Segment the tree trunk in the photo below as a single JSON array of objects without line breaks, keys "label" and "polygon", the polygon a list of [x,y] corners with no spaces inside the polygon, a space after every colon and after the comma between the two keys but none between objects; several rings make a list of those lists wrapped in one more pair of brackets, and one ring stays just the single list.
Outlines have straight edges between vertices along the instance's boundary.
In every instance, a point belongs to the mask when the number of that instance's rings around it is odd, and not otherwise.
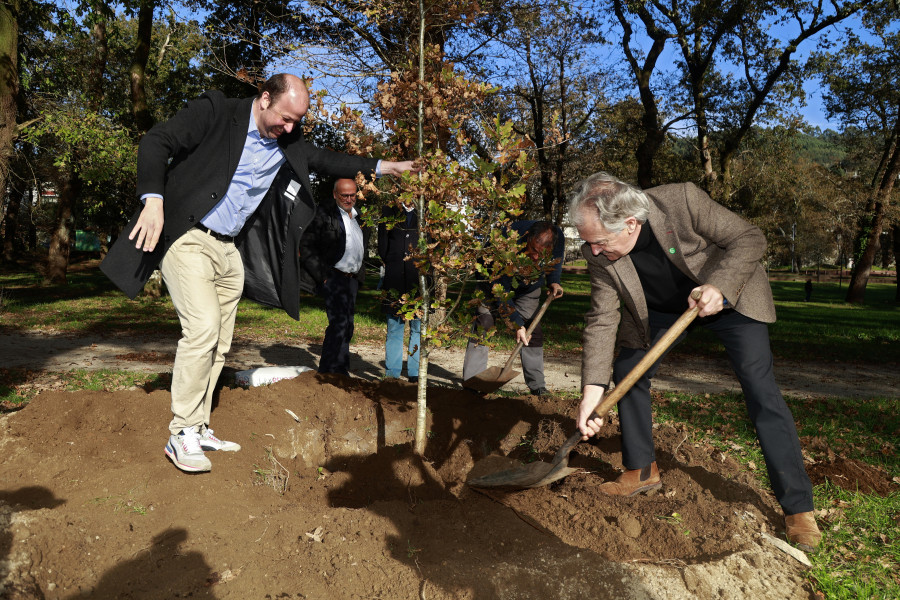
[{"label": "tree trunk", "polygon": [[863,303],[867,284],[879,245],[879,240],[883,224],[884,212],[883,202],[872,201],[867,207],[866,214],[862,217],[859,229],[854,244],[854,263],[847,292],[846,301],[850,303]]},{"label": "tree trunk", "polygon": [[897,258],[900,257],[900,224],[893,224],[892,229],[893,250],[894,258],[896,287],[895,296],[895,302],[900,304],[900,259]]},{"label": "tree trunk", "polygon": [[88,98],[88,105],[91,110],[95,111],[99,111],[102,105],[102,101],[105,94],[105,88],[104,77],[109,55],[109,49],[107,35],[107,25],[105,20],[100,20],[93,26],[92,35],[94,42],[96,55],[91,68],[90,94]]},{"label": "tree trunk", "polygon": [[62,285],[67,283],[67,269],[69,262],[71,239],[71,229],[74,201],[78,195],[79,179],[70,167],[67,172],[62,175],[57,183],[58,187],[58,197],[55,227],[52,235],[49,250],[45,278],[48,283]]},{"label": "tree trunk", "polygon": [[141,0],[139,13],[137,41],[133,60],[130,70],[131,98],[133,114],[138,131],[142,134],[147,132],[153,126],[153,119],[146,99],[146,67],[150,56],[151,38],[155,0]]},{"label": "tree trunk", "polygon": [[[420,377],[417,387],[417,407],[415,437],[415,452],[420,456],[424,456],[427,434],[427,398],[428,366],[430,350],[429,336],[430,332],[430,306],[428,285],[424,273],[419,273],[419,286],[424,304],[424,311],[421,319],[420,330],[420,344],[419,359]],[[424,84],[425,74],[425,10],[423,0],[419,0],[418,79],[420,84]],[[418,119],[417,128],[418,139],[417,144],[418,155],[422,156],[424,152],[424,105],[423,98],[420,92],[417,115]],[[427,220],[426,203],[424,195],[420,194],[417,199],[417,203],[420,235],[427,230]],[[417,176],[422,179],[422,172]]]},{"label": "tree trunk", "polygon": [[18,22],[19,0],[6,0],[0,4],[0,200],[5,195],[9,181],[8,174],[13,151],[13,142],[16,136],[17,101],[19,84],[18,75]]},{"label": "tree trunk", "polygon": [[898,118],[885,153],[889,158],[884,162],[885,166],[883,174],[877,180],[877,185],[873,185],[873,192],[861,219],[854,245],[855,260],[846,298],[848,303],[860,303],[864,301],[865,289],[878,248],[883,227],[885,206],[890,202],[892,192],[900,171],[900,145],[896,144],[900,136],[900,118]]},{"label": "tree trunk", "polygon": [[20,210],[23,192],[10,186],[9,198],[5,215],[3,221],[3,239],[2,258],[3,262],[11,263],[15,261],[18,250],[16,246],[16,239],[18,231],[18,218]]}]

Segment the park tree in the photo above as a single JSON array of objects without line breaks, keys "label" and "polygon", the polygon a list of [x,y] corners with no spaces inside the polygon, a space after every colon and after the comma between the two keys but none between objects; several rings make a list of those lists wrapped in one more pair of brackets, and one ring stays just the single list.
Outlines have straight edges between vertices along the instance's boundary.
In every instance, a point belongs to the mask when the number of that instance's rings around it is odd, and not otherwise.
[{"label": "park tree", "polygon": [[[703,172],[703,182],[718,200],[726,200],[732,193],[731,168],[745,138],[753,127],[763,122],[779,122],[794,102],[803,97],[804,70],[796,61],[797,50],[804,44],[822,36],[824,31],[859,11],[866,4],[858,0],[791,2],[760,0],[740,0],[730,3],[712,3],[683,0],[667,3],[654,0],[636,3],[619,0],[610,0],[624,56],[633,77],[643,109],[641,121],[643,137],[637,152],[639,186],[648,187],[658,182],[655,160],[667,134],[677,127],[689,127],[696,132],[696,156]],[[789,27],[796,31],[792,38],[781,41],[772,32]],[[668,44],[676,49],[677,57],[669,66],[665,52]]]},{"label": "park tree", "polygon": [[501,92],[496,95],[496,111],[514,121],[516,132],[535,143],[533,153],[539,176],[536,209],[531,211],[557,223],[564,218],[566,190],[576,181],[593,172],[581,157],[596,138],[594,130],[596,116],[609,108],[605,90],[608,78],[595,58],[602,44],[595,19],[579,6],[542,2],[517,2],[510,5],[506,27],[496,39],[497,56],[488,69],[491,79],[501,84]]},{"label": "park tree", "polygon": [[29,115],[33,115],[21,138],[35,149],[28,159],[40,181],[52,181],[58,195],[49,248],[46,278],[53,283],[65,283],[74,223],[97,232],[102,241],[115,236],[134,205],[136,143],[154,121],[167,118],[189,97],[206,88],[209,79],[198,74],[203,67],[204,47],[195,24],[177,22],[171,14],[168,21],[153,22],[153,4],[122,5],[115,15],[112,5],[84,3],[72,14],[58,7],[42,25],[42,35],[36,36],[30,62],[23,66],[24,95]]},{"label": "park tree", "polygon": [[800,152],[798,132],[794,128],[776,127],[771,129],[754,127],[747,137],[744,150],[733,166],[733,183],[735,191],[732,197],[733,209],[761,228],[769,241],[769,255],[771,259],[780,259],[795,272],[810,262],[820,263],[832,254],[835,244],[832,234],[841,215],[842,204],[833,184],[841,178],[823,166],[807,160]]},{"label": "park tree", "polygon": [[[400,158],[417,158],[424,171],[417,176],[408,174],[399,182],[364,183],[372,193],[386,193],[387,202],[416,206],[419,212],[420,242],[411,257],[420,273],[418,292],[395,299],[402,313],[422,320],[416,437],[416,452],[423,454],[426,441],[427,390],[430,350],[470,331],[470,307],[484,299],[484,292],[475,290],[478,280],[494,281],[504,274],[536,272],[536,266],[523,264],[517,239],[505,235],[506,226],[520,214],[531,166],[527,151],[530,145],[514,132],[512,123],[481,113],[494,88],[465,74],[446,54],[447,33],[484,20],[485,12],[476,2],[410,2],[355,12],[345,11],[336,22],[357,36],[356,56],[377,59],[381,74],[372,100],[376,118],[385,126],[386,154]],[[369,115],[346,104],[340,107],[338,120],[357,124],[348,136],[347,150],[354,153],[370,153],[377,145],[376,135],[365,125]]]},{"label": "park tree", "polygon": [[851,151],[859,166],[859,176],[867,188],[866,198],[856,226],[853,248],[854,263],[846,298],[850,303],[863,303],[866,287],[878,250],[880,238],[893,202],[895,184],[900,173],[900,92],[895,84],[900,76],[900,33],[894,13],[890,9],[868,13],[865,22],[869,31],[865,39],[851,32],[840,52],[819,54],[819,66],[828,90],[825,101],[829,116],[840,120]]},{"label": "park tree", "polygon": [[[473,143],[470,122],[476,115],[474,111],[491,91],[487,84],[472,81],[453,69],[453,65],[441,59],[438,48],[423,46],[420,64],[396,73],[381,85],[375,100],[392,134],[392,146],[399,152],[411,150],[409,140],[416,140],[414,149],[425,169],[421,176],[399,191],[397,203],[417,205],[420,216],[420,242],[411,257],[420,271],[420,296],[400,298],[403,312],[417,314],[422,320],[419,374],[426,374],[419,381],[416,450],[424,453],[428,361],[431,347],[444,345],[470,328],[472,309],[486,300],[484,290],[477,286],[479,281],[495,281],[502,276],[533,277],[538,268],[520,255],[521,246],[515,236],[506,237],[506,229],[521,212],[525,200],[526,182],[532,167],[524,140],[514,132],[512,123],[498,119],[478,122],[479,143]],[[452,132],[459,159],[443,150],[443,132]],[[494,149],[490,161],[481,157],[476,145]],[[435,284],[450,292],[436,295]],[[498,286],[493,292],[504,298]]]}]

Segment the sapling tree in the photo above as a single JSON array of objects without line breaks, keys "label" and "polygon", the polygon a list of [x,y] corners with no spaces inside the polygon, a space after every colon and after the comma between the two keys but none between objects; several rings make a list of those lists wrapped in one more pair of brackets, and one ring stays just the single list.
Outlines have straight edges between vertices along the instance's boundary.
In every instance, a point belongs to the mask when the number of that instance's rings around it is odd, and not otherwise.
[{"label": "sapling tree", "polygon": [[[417,405],[416,452],[423,455],[427,436],[427,375],[431,348],[446,345],[455,337],[469,334],[471,308],[484,299],[484,290],[475,284],[479,281],[493,281],[504,275],[535,276],[539,268],[521,255],[517,237],[505,235],[507,226],[520,215],[525,198],[526,180],[533,168],[527,150],[534,145],[514,133],[512,123],[484,116],[479,111],[495,89],[468,76],[446,59],[439,46],[426,44],[426,32],[433,22],[461,22],[481,16],[476,2],[458,2],[429,5],[419,2],[418,42],[405,62],[397,64],[379,84],[372,105],[387,130],[386,156],[415,158],[423,169],[418,173],[409,173],[393,183],[386,196],[398,205],[415,205],[419,215],[419,241],[408,259],[414,262],[419,272],[419,290],[393,299],[401,315],[422,320]],[[358,133],[348,143],[348,151],[371,151],[374,140]],[[366,15],[374,21],[382,17],[374,8]],[[352,120],[354,113],[344,106],[344,120]],[[375,182],[364,182],[368,190],[378,192]],[[489,156],[475,150],[489,148]],[[362,115],[357,114],[357,125],[362,125]]]}]

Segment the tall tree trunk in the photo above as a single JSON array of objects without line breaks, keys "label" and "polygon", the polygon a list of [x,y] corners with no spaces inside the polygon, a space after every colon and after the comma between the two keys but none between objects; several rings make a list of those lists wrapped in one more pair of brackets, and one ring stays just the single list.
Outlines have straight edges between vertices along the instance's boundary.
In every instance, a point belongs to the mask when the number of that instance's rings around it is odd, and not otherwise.
[{"label": "tall tree trunk", "polygon": [[556,199],[556,207],[550,206],[550,210],[545,212],[544,218],[551,221],[555,224],[560,225],[565,217],[566,208],[565,204],[564,178],[569,140],[568,114],[567,107],[567,83],[565,58],[561,52],[558,58],[558,79],[560,114],[560,126],[562,138],[558,146],[555,173],[555,182],[554,195]]},{"label": "tall tree trunk", "polygon": [[80,186],[80,180],[70,167],[66,172],[62,173],[57,182],[58,194],[57,210],[54,229],[51,237],[45,279],[52,284],[66,284],[70,252],[73,210],[75,199],[78,195]]},{"label": "tall tree trunk", "polygon": [[854,263],[846,297],[846,301],[850,303],[863,303],[867,284],[878,248],[883,224],[884,212],[884,206],[882,202],[873,200],[866,207],[865,215],[861,218],[858,232],[854,244]]},{"label": "tall tree trunk", "polygon": [[142,134],[147,132],[153,126],[153,119],[147,102],[146,91],[146,67],[149,60],[155,0],[141,0],[139,12],[137,41],[133,60],[130,70],[131,98],[133,114],[138,131]]},{"label": "tall tree trunk", "polygon": [[14,186],[10,186],[9,198],[6,211],[3,221],[3,234],[2,261],[10,263],[14,262],[18,253],[18,249],[16,246],[16,240],[18,232],[18,221],[23,192]]},{"label": "tall tree trunk", "polygon": [[883,227],[885,206],[890,202],[892,192],[900,171],[900,115],[898,115],[893,131],[886,145],[884,155],[888,159],[882,161],[885,170],[876,178],[871,197],[861,218],[854,244],[854,263],[846,299],[850,303],[860,303],[864,301],[865,290],[878,248]]},{"label": "tall tree trunk", "polygon": [[900,231],[900,224],[894,224],[892,227],[892,235],[895,272],[896,287],[895,296],[895,302],[900,304],[900,257]]},{"label": "tall tree trunk", "polygon": [[[420,456],[424,456],[427,437],[427,398],[428,368],[430,353],[429,335],[430,331],[430,297],[425,272],[419,272],[419,287],[423,300],[424,310],[420,325],[420,338],[419,367],[420,379],[417,386],[417,405],[415,439],[415,452]],[[418,47],[418,83],[424,86],[425,72],[425,10],[423,0],[419,0],[418,5],[419,12]],[[417,155],[421,157],[424,153],[424,99],[420,91],[417,115]],[[424,194],[418,194],[417,203],[420,236],[427,230],[427,209]],[[421,181],[422,174],[418,173]]]},{"label": "tall tree trunk", "polygon": [[4,0],[0,5],[0,201],[1,203],[8,187],[9,168],[13,152],[13,142],[16,136],[17,103],[19,83],[18,76],[18,22],[19,0]]},{"label": "tall tree trunk", "polygon": [[614,0],[613,5],[614,11],[623,29],[623,35],[620,43],[637,83],[641,103],[644,111],[641,120],[641,126],[645,134],[636,151],[638,170],[637,178],[639,187],[648,188],[654,186],[655,174],[654,160],[665,139],[665,131],[661,128],[658,108],[650,82],[656,63],[664,48],[667,40],[670,36],[656,25],[646,8],[640,3],[636,4],[635,8],[653,42],[646,54],[643,63],[639,64],[638,58],[632,51],[630,44],[633,30],[625,14],[625,2],[621,0]]},{"label": "tall tree trunk", "polygon": [[[72,162],[60,168],[57,184],[59,193],[55,225],[50,244],[46,274],[46,279],[51,283],[65,285],[72,238],[74,208],[78,199],[82,186],[80,175],[74,166],[79,163],[77,149],[73,154],[74,158]],[[102,0],[94,8],[93,16],[96,20],[92,28],[92,36],[94,43],[95,56],[91,68],[87,102],[89,109],[93,111],[101,111],[105,90],[104,81],[109,54],[109,48],[107,36],[107,20],[109,13],[109,6]]]}]

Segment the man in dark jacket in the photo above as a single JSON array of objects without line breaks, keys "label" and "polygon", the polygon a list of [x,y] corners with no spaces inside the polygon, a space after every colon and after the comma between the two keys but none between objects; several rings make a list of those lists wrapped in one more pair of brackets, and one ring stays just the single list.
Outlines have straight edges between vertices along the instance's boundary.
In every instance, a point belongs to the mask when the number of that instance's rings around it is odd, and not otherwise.
[{"label": "man in dark jacket", "polygon": [[324,298],[328,324],[325,333],[319,367],[319,373],[334,373],[349,375],[349,345],[354,329],[355,302],[359,286],[364,277],[364,259],[370,231],[362,226],[359,214],[354,207],[358,196],[357,184],[351,179],[339,179],[335,182],[333,194],[335,202],[320,205],[315,217],[300,242],[299,254],[302,267],[315,283],[317,293]]},{"label": "man in dark jacket", "polygon": [[418,382],[418,372],[421,319],[413,318],[407,321],[399,311],[397,305],[400,297],[418,289],[419,281],[415,264],[407,258],[418,241],[418,213],[414,206],[404,207],[389,206],[384,209],[378,229],[378,254],[383,262],[384,272],[382,287],[387,292],[383,307],[387,317],[387,330],[385,356],[385,378],[400,378],[403,364],[403,340],[405,325],[408,321],[410,327],[407,358],[407,374],[410,382]]},{"label": "man in dark jacket", "polygon": [[[295,319],[299,312],[298,275],[295,259],[298,240],[315,212],[309,182],[309,169],[347,178],[363,174],[400,174],[413,168],[410,161],[398,163],[350,156],[316,148],[304,141],[299,124],[309,108],[309,94],[302,79],[281,73],[267,80],[258,96],[241,100],[225,98],[220,92],[208,92],[186,106],[168,121],[155,126],[143,137],[138,152],[137,193],[144,205],[135,212],[121,239],[114,244],[100,268],[130,297],[136,297],[154,269],[160,268],[182,326],[172,377],[172,418],[166,454],[181,471],[208,471],[212,467],[203,450],[238,450],[240,445],[218,439],[209,427],[213,392],[231,343],[237,305],[244,287],[244,261],[235,244],[237,235],[257,209],[280,168],[286,161],[298,176],[295,206],[284,229],[288,248],[279,254],[286,259],[269,267],[279,273],[280,289],[271,293]],[[268,230],[265,221],[276,214],[269,212],[263,215],[260,231]]]},{"label": "man in dark jacket", "polygon": [[[552,270],[548,275],[541,274],[535,281],[519,281],[513,289],[514,278],[507,276],[483,286],[488,294],[494,283],[499,283],[507,291],[513,291],[513,297],[508,303],[509,318],[517,325],[516,340],[522,342],[521,361],[524,378],[531,394],[539,396],[547,394],[543,370],[543,332],[539,323],[530,337],[526,336],[526,330],[540,305],[541,291],[546,282],[554,299],[562,296],[561,276],[565,245],[564,237],[560,228],[547,221],[524,220],[512,223],[509,233],[517,235],[523,251],[534,263],[546,258],[548,263],[556,262]],[[488,361],[488,347],[475,341],[469,341],[464,358],[463,375],[464,381],[486,370]],[[494,301],[491,306],[482,305],[478,307],[474,330],[487,330],[494,327],[496,317],[501,311],[499,302]]]}]

